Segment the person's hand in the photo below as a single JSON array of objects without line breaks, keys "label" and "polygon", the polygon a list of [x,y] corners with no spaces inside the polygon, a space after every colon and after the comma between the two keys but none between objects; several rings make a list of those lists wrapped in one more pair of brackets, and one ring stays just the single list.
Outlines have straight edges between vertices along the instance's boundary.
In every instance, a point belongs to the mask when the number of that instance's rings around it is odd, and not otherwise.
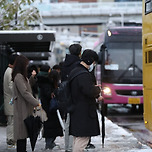
[{"label": "person's hand", "polygon": [[98,99],[98,101],[103,101],[104,98],[101,96],[99,96]]},{"label": "person's hand", "polygon": [[39,103],[36,108],[35,106],[34,109],[35,110],[39,111],[41,108],[41,103]]},{"label": "person's hand", "polygon": [[55,97],[55,94],[53,93],[51,93],[51,98]]},{"label": "person's hand", "polygon": [[99,87],[100,91],[101,89],[101,84],[99,84],[94,86]]},{"label": "person's hand", "polygon": [[38,106],[41,107],[41,103],[39,103]]}]

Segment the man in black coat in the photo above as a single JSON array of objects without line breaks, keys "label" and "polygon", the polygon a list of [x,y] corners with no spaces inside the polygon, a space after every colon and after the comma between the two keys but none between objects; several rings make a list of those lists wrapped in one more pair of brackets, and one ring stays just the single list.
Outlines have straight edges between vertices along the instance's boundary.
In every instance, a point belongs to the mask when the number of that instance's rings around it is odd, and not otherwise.
[{"label": "man in black coat", "polygon": [[100,133],[99,123],[96,108],[96,98],[103,99],[99,95],[101,91],[99,87],[95,85],[93,81],[90,73],[93,69],[95,65],[96,58],[98,57],[96,53],[92,50],[88,49],[83,52],[82,56],[82,60],[78,66],[73,70],[71,72],[69,77],[70,77],[79,71],[87,71],[83,73],[74,78],[71,84],[72,101],[73,103],[74,109],[70,114],[70,134],[74,136],[73,152],[83,152],[88,143],[90,139],[90,137],[99,135]]},{"label": "man in black coat", "polygon": [[[80,44],[73,44],[69,46],[69,50],[70,54],[66,54],[66,57],[61,68],[61,82],[66,81],[68,78],[71,71],[80,63],[81,51],[82,48]],[[68,152],[72,151],[73,137],[71,136],[69,136],[69,120],[70,122],[69,114],[67,114],[65,126],[65,151]]]},{"label": "man in black coat", "polygon": [[69,50],[70,54],[66,54],[65,61],[63,63],[61,70],[61,81],[63,81],[67,80],[68,77],[70,72],[72,71],[72,69],[76,67],[76,65],[80,63],[81,51],[82,48],[80,44],[73,44],[69,46]]}]

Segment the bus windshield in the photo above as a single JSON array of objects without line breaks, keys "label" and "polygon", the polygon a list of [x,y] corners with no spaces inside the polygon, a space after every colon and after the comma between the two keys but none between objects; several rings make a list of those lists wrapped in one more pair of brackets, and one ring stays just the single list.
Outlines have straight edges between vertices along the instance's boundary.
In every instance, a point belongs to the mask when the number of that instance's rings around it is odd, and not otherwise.
[{"label": "bus windshield", "polygon": [[[111,104],[139,104],[139,105],[143,103],[142,92],[143,87],[142,86],[142,41],[141,37],[142,37],[141,33],[142,29],[141,27],[111,27],[105,31],[105,35],[104,39],[101,40],[103,41],[99,41],[100,47],[98,55],[99,55],[99,60],[97,68],[96,68],[98,84],[99,83],[101,82],[102,90],[103,88],[102,95],[104,98],[104,105]],[[99,73],[100,75],[100,80],[99,77]],[[96,47],[97,49],[97,44]]]},{"label": "bus windshield", "polygon": [[126,70],[128,67],[128,70],[133,70],[133,67],[129,65],[135,65],[140,68],[142,68],[142,48],[141,43],[129,43],[124,42],[126,43],[109,43],[105,46],[107,46],[107,49],[105,53],[105,70]]},{"label": "bus windshield", "polygon": [[105,53],[105,62],[103,66],[104,66],[104,71],[102,75],[103,79],[104,82],[123,83],[142,83],[142,46],[140,42],[123,42],[119,43],[114,42],[110,42],[105,44],[106,46]]}]

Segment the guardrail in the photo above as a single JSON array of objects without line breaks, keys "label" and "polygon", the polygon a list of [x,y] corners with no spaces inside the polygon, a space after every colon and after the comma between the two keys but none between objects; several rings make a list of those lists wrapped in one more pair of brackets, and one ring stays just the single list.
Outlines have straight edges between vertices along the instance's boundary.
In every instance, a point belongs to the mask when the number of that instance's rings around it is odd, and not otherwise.
[{"label": "guardrail", "polygon": [[110,14],[141,14],[142,12],[142,2],[97,2],[95,3],[36,3],[34,4],[40,11],[43,17],[44,16],[68,16],[75,15],[73,16],[87,15],[91,15]]}]

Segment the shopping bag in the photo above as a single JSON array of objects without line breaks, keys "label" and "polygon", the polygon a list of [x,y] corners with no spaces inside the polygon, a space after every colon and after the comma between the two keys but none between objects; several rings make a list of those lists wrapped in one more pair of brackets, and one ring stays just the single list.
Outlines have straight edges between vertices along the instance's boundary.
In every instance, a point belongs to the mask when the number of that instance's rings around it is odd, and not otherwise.
[{"label": "shopping bag", "polygon": [[36,107],[34,111],[34,115],[33,113],[34,116],[39,116],[42,123],[45,121],[49,120],[48,119],[47,115],[45,111],[42,107]]}]

